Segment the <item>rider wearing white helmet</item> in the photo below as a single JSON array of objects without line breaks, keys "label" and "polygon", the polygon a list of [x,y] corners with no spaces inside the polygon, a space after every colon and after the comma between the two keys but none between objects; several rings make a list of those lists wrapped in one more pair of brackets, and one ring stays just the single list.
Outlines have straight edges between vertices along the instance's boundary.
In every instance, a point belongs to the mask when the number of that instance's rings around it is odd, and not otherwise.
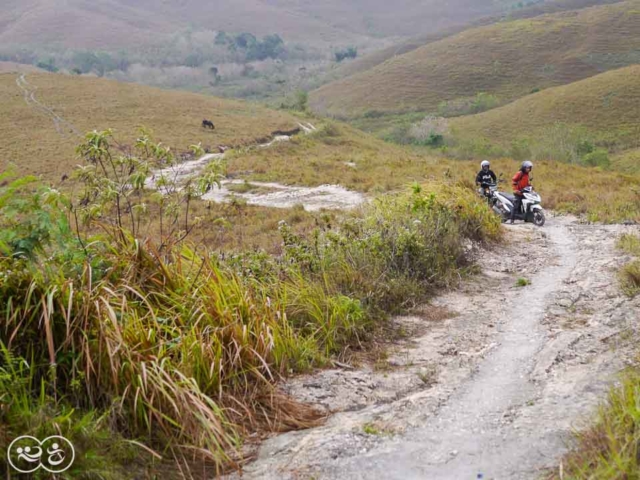
[{"label": "rider wearing white helmet", "polygon": [[490,168],[490,163],[487,159],[481,162],[481,168],[480,172],[476,175],[476,185],[480,187],[478,192],[483,195],[486,193],[486,189],[488,185],[492,183],[494,184],[497,182],[497,178],[494,172]]},{"label": "rider wearing white helmet", "polygon": [[531,185],[530,178],[530,174],[533,168],[533,163],[527,160],[523,162],[520,169],[512,179],[514,195],[515,198],[514,207],[511,213],[510,223],[513,224],[517,212],[521,210],[523,195],[523,190]]}]

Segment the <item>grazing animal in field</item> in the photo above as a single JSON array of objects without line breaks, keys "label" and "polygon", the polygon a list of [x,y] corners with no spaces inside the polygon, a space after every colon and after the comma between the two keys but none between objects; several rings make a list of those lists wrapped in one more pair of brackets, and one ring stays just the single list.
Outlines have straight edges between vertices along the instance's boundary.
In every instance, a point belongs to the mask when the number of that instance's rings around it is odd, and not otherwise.
[{"label": "grazing animal in field", "polygon": [[61,178],[62,183],[63,182],[67,180],[69,179],[67,178],[69,178],[67,174],[63,174]]},{"label": "grazing animal in field", "polygon": [[210,120],[204,119],[202,122],[202,127],[205,128],[209,128],[213,130],[215,129],[215,125]]}]

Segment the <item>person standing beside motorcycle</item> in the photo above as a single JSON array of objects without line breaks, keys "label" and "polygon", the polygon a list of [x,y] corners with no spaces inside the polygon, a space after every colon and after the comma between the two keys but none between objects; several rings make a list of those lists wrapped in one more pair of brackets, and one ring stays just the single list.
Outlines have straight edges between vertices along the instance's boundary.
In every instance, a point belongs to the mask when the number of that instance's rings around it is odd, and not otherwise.
[{"label": "person standing beside motorcycle", "polygon": [[513,224],[515,219],[516,213],[520,211],[522,207],[523,194],[523,190],[531,185],[530,180],[530,176],[533,166],[532,162],[528,161],[523,161],[521,168],[512,179],[513,184],[514,198],[515,196],[514,206],[511,212],[510,224]]},{"label": "person standing beside motorcycle", "polygon": [[479,193],[484,196],[486,196],[486,191],[487,185],[491,183],[495,184],[497,182],[497,178],[494,172],[490,168],[490,163],[487,159],[481,162],[481,168],[480,172],[476,175],[476,184],[479,188]]}]

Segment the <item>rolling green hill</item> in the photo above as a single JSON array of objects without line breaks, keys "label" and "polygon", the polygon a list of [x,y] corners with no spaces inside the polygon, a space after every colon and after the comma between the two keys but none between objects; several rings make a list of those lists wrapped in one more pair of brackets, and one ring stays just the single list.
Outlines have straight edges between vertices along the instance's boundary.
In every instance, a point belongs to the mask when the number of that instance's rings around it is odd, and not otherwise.
[{"label": "rolling green hill", "polygon": [[604,71],[640,62],[640,0],[632,0],[623,2],[505,22],[467,30],[393,58],[369,70],[324,86],[313,92],[310,97],[312,107],[319,112],[348,117],[352,117],[375,111],[386,113],[417,111],[434,112],[441,102],[470,98],[481,92],[496,94],[503,103],[525,96],[534,90],[566,84],[595,75]]},{"label": "rolling green hill", "polygon": [[[114,128],[121,141],[133,141],[140,125],[151,129],[156,139],[177,149],[186,150],[191,145],[201,142],[203,146],[232,145],[252,143],[278,129],[291,129],[297,125],[296,119],[285,113],[269,110],[251,104],[182,92],[164,90],[102,79],[41,73],[25,75],[23,82],[19,73],[0,74],[0,96],[3,100],[0,120],[0,172],[14,163],[22,174],[39,174],[50,180],[57,180],[77,164],[74,147],[82,140],[79,134],[96,129]],[[216,124],[215,131],[204,131],[200,124],[205,117]],[[29,96],[32,91],[40,104],[35,104]]]},{"label": "rolling green hill", "polygon": [[529,18],[547,14],[579,9],[597,5],[616,3],[621,0],[551,0],[494,15],[486,16],[466,24],[459,24],[427,33],[422,32],[422,34],[386,48],[379,49],[367,55],[346,63],[335,70],[332,75],[335,79],[342,78],[371,69],[394,57],[408,53],[426,45],[460,33],[469,29],[490,25],[498,22]]},{"label": "rolling green hill", "polygon": [[557,122],[570,126],[586,128],[595,140],[614,149],[623,149],[640,146],[640,64],[611,71],[563,86],[552,88],[527,96],[509,104],[480,114],[451,119],[449,123],[451,128],[459,138],[475,138],[482,137],[504,147],[521,138],[543,136],[545,130]]}]

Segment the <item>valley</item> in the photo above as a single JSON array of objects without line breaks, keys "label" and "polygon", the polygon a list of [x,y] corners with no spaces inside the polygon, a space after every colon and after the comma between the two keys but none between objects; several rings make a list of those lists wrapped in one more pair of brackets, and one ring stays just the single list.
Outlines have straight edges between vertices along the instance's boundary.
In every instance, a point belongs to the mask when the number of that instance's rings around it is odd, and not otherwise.
[{"label": "valley", "polygon": [[[14,479],[17,464],[27,468],[25,453],[58,435],[75,449],[59,478],[144,479],[434,479],[621,480],[638,476],[640,231],[640,0],[416,1],[257,1],[7,0],[0,15],[0,471]],[[474,183],[482,160],[489,160],[502,192],[512,192],[512,176],[533,161],[529,179],[548,221],[542,228],[520,220],[507,225],[500,211],[516,200],[507,195],[488,201]]]}]

